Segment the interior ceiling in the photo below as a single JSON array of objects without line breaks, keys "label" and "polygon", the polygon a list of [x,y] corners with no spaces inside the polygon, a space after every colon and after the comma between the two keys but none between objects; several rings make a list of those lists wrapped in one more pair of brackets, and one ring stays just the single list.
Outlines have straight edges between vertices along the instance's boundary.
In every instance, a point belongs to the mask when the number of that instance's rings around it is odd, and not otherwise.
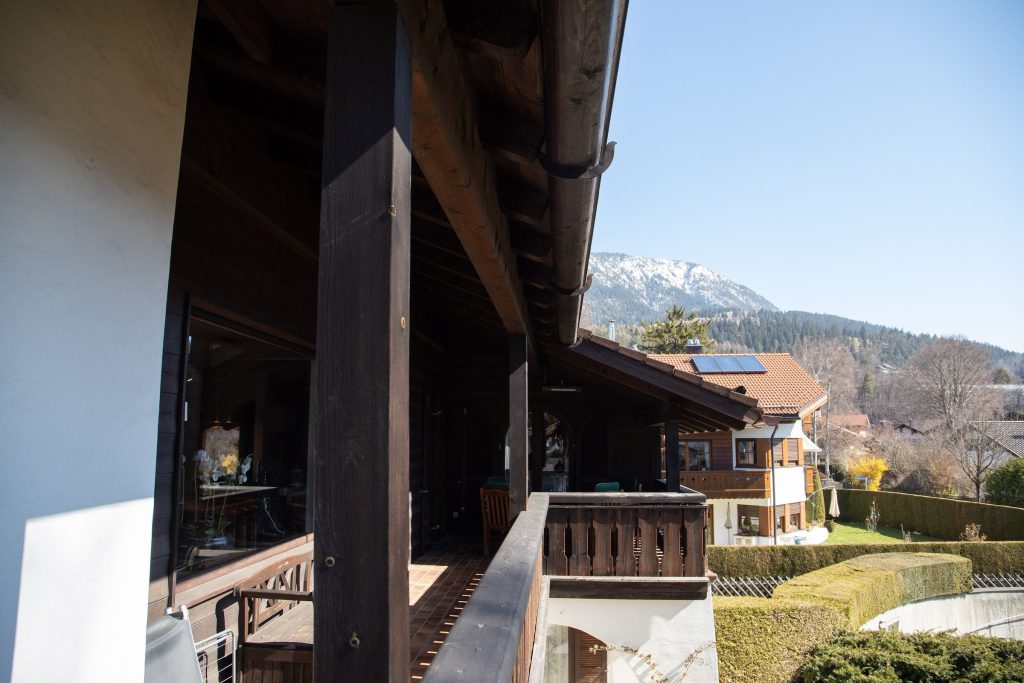
[{"label": "interior ceiling", "polygon": [[[224,146],[224,156],[247,159],[236,172],[214,153],[185,148],[185,162],[197,183],[227,185],[216,189],[255,210],[265,233],[315,263],[317,249],[328,3],[318,0],[200,0],[189,107],[210,106],[239,126],[211,133],[201,148]],[[480,136],[497,169],[499,204],[506,217],[533,328],[541,339],[553,334],[553,292],[547,287],[552,269],[547,176],[537,159],[543,146],[544,129],[538,16],[533,0],[451,0],[441,3],[480,112]],[[502,334],[505,330],[475,270],[422,173],[414,163],[412,210],[412,287],[414,311],[453,326]],[[262,159],[271,160],[273,177],[261,183],[246,182],[246,172]],[[276,207],[267,195],[290,188],[289,200]],[[233,131],[246,134],[245,143],[232,148]],[[259,150],[247,149],[256,140]]]}]

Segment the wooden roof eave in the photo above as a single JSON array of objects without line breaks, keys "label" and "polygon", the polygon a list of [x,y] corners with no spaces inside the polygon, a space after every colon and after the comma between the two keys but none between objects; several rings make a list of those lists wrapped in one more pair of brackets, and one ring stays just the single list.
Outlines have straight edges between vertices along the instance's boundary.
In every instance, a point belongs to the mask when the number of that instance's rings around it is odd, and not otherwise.
[{"label": "wooden roof eave", "polygon": [[700,427],[699,431],[742,429],[761,420],[763,415],[756,405],[756,400],[710,385],[704,386],[647,363],[628,350],[622,353],[589,339],[585,339],[569,349],[552,348],[549,352],[552,356],[582,369],[597,372],[610,379],[650,395],[669,396],[666,414],[686,422],[688,426]]}]

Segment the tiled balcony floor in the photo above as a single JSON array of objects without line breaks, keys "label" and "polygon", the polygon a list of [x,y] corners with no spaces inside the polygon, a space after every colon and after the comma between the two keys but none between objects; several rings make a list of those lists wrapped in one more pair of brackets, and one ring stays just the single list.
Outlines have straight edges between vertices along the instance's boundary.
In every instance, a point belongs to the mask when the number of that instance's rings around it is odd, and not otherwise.
[{"label": "tiled balcony floor", "polygon": [[410,566],[410,668],[412,681],[421,680],[443,641],[482,577],[491,558],[483,556],[481,539],[477,537],[450,537],[435,545],[426,553],[415,560]]}]

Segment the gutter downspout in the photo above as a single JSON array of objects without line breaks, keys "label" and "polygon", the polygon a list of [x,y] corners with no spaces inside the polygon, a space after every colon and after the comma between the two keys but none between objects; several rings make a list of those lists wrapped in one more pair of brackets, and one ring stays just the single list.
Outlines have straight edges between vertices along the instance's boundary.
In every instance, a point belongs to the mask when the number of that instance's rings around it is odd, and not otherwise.
[{"label": "gutter downspout", "polygon": [[542,0],[541,27],[546,133],[546,150],[540,161],[548,173],[551,204],[550,220],[554,267],[550,287],[554,293],[558,342],[566,345],[576,344],[583,294],[589,286],[587,272],[601,175],[612,162],[614,143],[607,143],[608,125],[618,66],[628,0]]},{"label": "gutter downspout", "polygon": [[771,481],[772,485],[771,498],[771,516],[773,532],[773,545],[778,546],[778,529],[776,503],[776,478],[775,453],[775,435],[777,431],[779,422],[775,422],[770,439],[771,473]]}]

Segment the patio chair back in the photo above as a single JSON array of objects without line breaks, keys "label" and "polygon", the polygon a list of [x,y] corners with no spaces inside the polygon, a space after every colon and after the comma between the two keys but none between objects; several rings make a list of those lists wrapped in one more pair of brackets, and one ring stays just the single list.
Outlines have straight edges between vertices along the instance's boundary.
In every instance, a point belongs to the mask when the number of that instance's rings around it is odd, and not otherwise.
[{"label": "patio chair back", "polygon": [[490,555],[490,535],[493,530],[504,534],[510,530],[510,515],[509,490],[490,488],[481,488],[480,494],[483,528],[484,553]]},{"label": "patio chair back", "polygon": [[595,487],[595,492],[616,492],[620,491],[620,486],[618,481],[613,481],[611,482],[604,482],[598,483]]}]

